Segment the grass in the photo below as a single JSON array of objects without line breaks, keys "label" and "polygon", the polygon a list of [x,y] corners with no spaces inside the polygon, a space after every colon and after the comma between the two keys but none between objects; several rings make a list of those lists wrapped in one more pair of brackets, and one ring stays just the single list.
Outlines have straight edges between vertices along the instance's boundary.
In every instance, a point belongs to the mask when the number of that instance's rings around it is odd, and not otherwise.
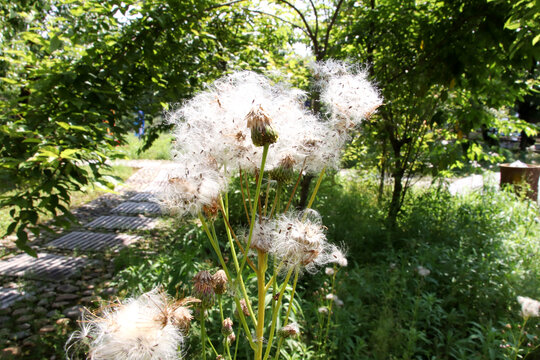
[{"label": "grass", "polygon": [[165,160],[171,160],[171,145],[173,140],[173,136],[169,134],[161,134],[155,141],[149,149],[141,152],[144,142],[133,134],[129,134],[126,138],[126,144],[117,148],[119,154],[123,155],[129,159],[142,159]]}]

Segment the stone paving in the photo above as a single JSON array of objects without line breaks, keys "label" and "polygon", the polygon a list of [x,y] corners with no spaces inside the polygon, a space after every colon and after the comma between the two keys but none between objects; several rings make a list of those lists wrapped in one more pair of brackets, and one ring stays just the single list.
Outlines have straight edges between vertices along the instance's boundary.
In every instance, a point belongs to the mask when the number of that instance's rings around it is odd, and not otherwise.
[{"label": "stone paving", "polygon": [[[157,200],[168,179],[168,170],[174,166],[173,162],[144,160],[125,162],[120,164],[139,168],[121,191],[121,200],[109,201],[103,196],[110,207],[102,207],[101,198],[89,204],[81,212],[79,217],[88,222],[81,228],[61,234],[56,239],[33,246],[38,252],[37,258],[21,253],[0,259],[0,348],[7,346],[0,354],[0,358],[22,352],[29,346],[38,342],[38,337],[51,332],[58,331],[58,328],[78,319],[84,306],[91,306],[98,298],[95,287],[98,282],[104,282],[101,294],[114,295],[115,289],[111,287],[107,288],[107,279],[112,277],[112,264],[95,253],[118,249],[135,243],[141,239],[136,232],[155,228],[158,224],[161,213]],[[20,287],[18,279],[24,279],[24,290]],[[58,319],[51,324],[51,319]]]}]

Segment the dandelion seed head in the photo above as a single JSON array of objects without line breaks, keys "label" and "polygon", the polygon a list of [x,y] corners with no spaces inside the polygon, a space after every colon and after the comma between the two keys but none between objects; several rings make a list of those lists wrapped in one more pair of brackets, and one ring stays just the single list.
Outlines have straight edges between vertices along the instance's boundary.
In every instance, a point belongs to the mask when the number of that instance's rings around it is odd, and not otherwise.
[{"label": "dandelion seed head", "polygon": [[273,222],[276,224],[272,227],[272,243],[270,252],[285,264],[285,268],[298,267],[312,273],[316,272],[318,268],[332,261],[332,253],[339,250],[336,246],[331,244],[326,241],[325,230],[319,214],[313,210],[309,209],[303,212],[285,214]]},{"label": "dandelion seed head", "polygon": [[535,317],[539,317],[540,315],[540,302],[538,301],[528,297],[518,296],[517,298],[518,302],[521,306],[521,314],[524,318]]},{"label": "dandelion seed head", "polygon": [[321,100],[326,106],[332,121],[336,130],[345,131],[353,127],[372,114],[382,103],[382,99],[377,89],[368,81],[366,70],[360,68],[344,62],[335,60],[330,60],[323,62],[319,62],[312,65],[312,71],[317,81],[317,86],[321,92]]},{"label": "dandelion seed head", "polygon": [[179,346],[183,343],[183,336],[181,330],[174,324],[172,303],[164,293],[156,289],[136,298],[128,299],[121,303],[109,305],[100,309],[97,314],[86,312],[82,315],[82,330],[76,335],[88,342],[90,359],[97,360],[103,359],[130,360],[177,359]]},{"label": "dandelion seed head", "polygon": [[182,158],[175,169],[170,170],[166,186],[159,203],[168,214],[181,216],[188,214],[195,216],[204,211],[208,215],[216,215],[219,207],[217,200],[221,192],[225,190],[227,186],[227,182],[224,176],[218,171],[204,162],[197,163],[193,163],[191,159]]}]

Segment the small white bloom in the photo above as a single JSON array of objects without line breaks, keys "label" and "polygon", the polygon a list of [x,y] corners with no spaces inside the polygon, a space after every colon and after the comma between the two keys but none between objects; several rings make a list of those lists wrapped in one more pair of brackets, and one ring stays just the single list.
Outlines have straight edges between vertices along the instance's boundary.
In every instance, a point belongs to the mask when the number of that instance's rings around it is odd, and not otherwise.
[{"label": "small white bloom", "polygon": [[539,317],[540,311],[540,302],[531,298],[527,297],[518,296],[517,298],[518,302],[521,306],[521,314],[524,318],[535,317]]},{"label": "small white bloom", "polygon": [[334,300],[334,302],[336,305],[336,306],[340,307],[344,306],[344,302],[340,299],[336,297]]},{"label": "small white bloom", "polygon": [[332,300],[336,297],[335,295],[330,293],[331,294],[327,294],[326,297],[327,300]]},{"label": "small white bloom", "polygon": [[333,276],[335,273],[334,269],[329,267],[325,268],[325,274],[329,276]]},{"label": "small white bloom", "polygon": [[422,266],[418,266],[416,270],[420,276],[425,277],[429,276],[431,272],[430,270]]}]

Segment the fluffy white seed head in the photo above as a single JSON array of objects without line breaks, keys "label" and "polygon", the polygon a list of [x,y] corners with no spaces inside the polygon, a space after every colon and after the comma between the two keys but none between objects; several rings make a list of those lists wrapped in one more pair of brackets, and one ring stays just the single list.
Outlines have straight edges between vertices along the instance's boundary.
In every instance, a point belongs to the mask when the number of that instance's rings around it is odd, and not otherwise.
[{"label": "fluffy white seed head", "polygon": [[81,320],[82,330],[73,336],[81,341],[86,341],[89,347],[88,358],[94,360],[138,360],[177,359],[179,355],[179,348],[183,341],[183,335],[174,315],[178,308],[166,295],[158,290],[154,290],[136,298],[128,299],[121,303],[105,306],[96,314],[86,312]]},{"label": "fluffy white seed head", "polygon": [[327,243],[324,231],[319,214],[315,211],[309,209],[304,212],[284,215],[277,219],[273,228],[272,245],[270,252],[280,260],[284,262],[286,268],[295,267],[305,268],[309,272],[316,272],[317,268],[326,264],[332,261],[332,253],[338,251],[337,246]]},{"label": "fluffy white seed head", "polygon": [[[308,172],[318,172],[324,167],[337,168],[344,143],[348,139],[348,135],[334,126],[332,122],[322,121],[304,107],[305,93],[281,84],[274,84],[264,76],[246,71],[242,71],[225,76],[185,103],[177,110],[168,114],[168,121],[175,125],[176,148],[175,152],[177,156],[213,159],[220,171],[226,171],[228,176],[240,169],[251,171],[257,170],[262,156],[262,148],[253,145],[251,134],[251,129],[246,126],[246,116],[255,109],[264,109],[264,118],[272,119],[271,127],[279,136],[269,152],[265,169],[269,171],[279,166],[288,157],[298,171],[306,163],[304,170]],[[253,125],[259,122],[252,121]]]},{"label": "fluffy white seed head", "polygon": [[161,204],[165,211],[173,215],[179,215],[190,214],[195,216],[200,212],[215,207],[219,197],[220,193],[226,189],[227,183],[226,178],[214,167],[210,164],[202,162],[197,163],[191,162],[193,159],[182,158],[183,163],[179,161],[176,169],[170,171],[166,187],[161,198]]},{"label": "fluffy white seed head", "polygon": [[325,62],[319,62],[312,65],[314,76],[317,80],[318,87],[321,92],[321,102],[325,104],[331,119],[336,129],[340,131],[346,131],[371,115],[382,103],[382,99],[378,91],[368,80],[366,71],[357,67],[341,61],[330,60]]},{"label": "fluffy white seed head", "polygon": [[540,315],[540,302],[531,298],[527,297],[518,296],[517,298],[518,302],[521,306],[521,314],[524,318],[535,317],[539,317]]}]

